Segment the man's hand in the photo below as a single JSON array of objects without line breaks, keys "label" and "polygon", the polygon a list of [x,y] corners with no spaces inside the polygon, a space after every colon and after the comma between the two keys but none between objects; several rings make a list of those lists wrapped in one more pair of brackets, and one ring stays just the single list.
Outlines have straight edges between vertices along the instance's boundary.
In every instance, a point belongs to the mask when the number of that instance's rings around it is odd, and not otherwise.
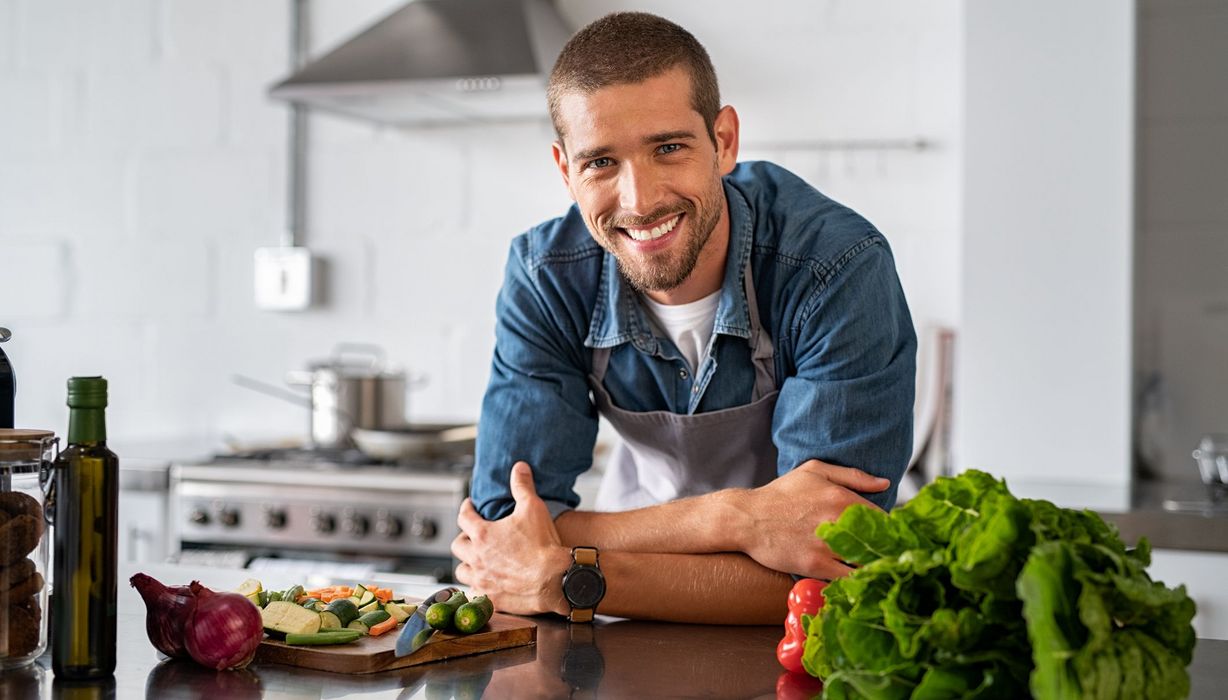
[{"label": "man's hand", "polygon": [[510,476],[510,485],[515,507],[510,515],[498,521],[486,521],[476,510],[468,498],[463,502],[457,520],[461,532],[452,544],[451,552],[461,562],[456,571],[457,580],[490,596],[502,611],[519,614],[554,612],[565,615],[571,610],[562,595],[561,578],[571,562],[570,550],[563,545],[544,501],[537,496],[530,468],[526,462],[516,462]]},{"label": "man's hand", "polygon": [[831,465],[817,460],[810,460],[763,486],[740,493],[737,507],[744,512],[746,527],[741,534],[742,550],[762,565],[773,570],[816,578],[831,579],[848,573],[851,569],[837,558],[827,545],[815,537],[814,530],[820,522],[835,521],[848,506],[858,503],[878,508],[854,491],[879,492],[888,489],[890,482],[857,469]]}]

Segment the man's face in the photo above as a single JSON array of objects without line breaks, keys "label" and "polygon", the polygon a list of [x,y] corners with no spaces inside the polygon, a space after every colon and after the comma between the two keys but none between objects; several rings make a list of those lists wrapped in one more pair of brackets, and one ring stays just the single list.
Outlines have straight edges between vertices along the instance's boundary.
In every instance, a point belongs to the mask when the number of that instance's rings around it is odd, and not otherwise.
[{"label": "man's face", "polygon": [[559,102],[559,122],[564,132],[565,148],[555,143],[554,157],[594,239],[617,258],[622,274],[638,289],[647,292],[672,290],[682,284],[699,265],[723,265],[723,256],[704,256],[705,247],[715,230],[727,235],[726,203],[720,178],[735,167],[737,144],[737,118],[729,106],[722,110],[715,123],[716,145],[708,134],[703,118],[691,105],[691,78],[685,69],[678,67],[639,83],[612,85],[587,94],[576,91],[566,93]]}]

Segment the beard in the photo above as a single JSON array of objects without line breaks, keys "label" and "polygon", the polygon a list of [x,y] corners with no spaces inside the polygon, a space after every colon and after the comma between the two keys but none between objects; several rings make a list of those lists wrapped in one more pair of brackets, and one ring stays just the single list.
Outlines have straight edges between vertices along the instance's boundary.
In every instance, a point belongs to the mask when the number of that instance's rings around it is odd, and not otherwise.
[{"label": "beard", "polygon": [[[621,274],[639,292],[666,291],[676,288],[689,277],[719,220],[723,203],[721,180],[717,178],[714,187],[703,200],[713,205],[699,207],[686,200],[662,207],[645,216],[614,218],[604,224],[599,243],[616,258]],[[668,249],[648,256],[644,256],[624,249],[627,236],[620,228],[637,228],[678,213],[683,214],[684,233],[686,240],[677,242]]]}]

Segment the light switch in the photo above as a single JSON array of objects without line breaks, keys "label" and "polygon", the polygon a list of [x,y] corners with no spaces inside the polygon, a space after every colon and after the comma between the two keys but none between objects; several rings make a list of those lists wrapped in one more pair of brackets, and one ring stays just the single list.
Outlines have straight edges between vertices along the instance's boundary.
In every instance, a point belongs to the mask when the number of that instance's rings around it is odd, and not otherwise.
[{"label": "light switch", "polygon": [[254,260],[255,275],[254,282],[255,302],[258,309],[284,311],[304,310],[310,308],[313,298],[313,259],[309,250],[304,247],[266,247],[256,249]]}]

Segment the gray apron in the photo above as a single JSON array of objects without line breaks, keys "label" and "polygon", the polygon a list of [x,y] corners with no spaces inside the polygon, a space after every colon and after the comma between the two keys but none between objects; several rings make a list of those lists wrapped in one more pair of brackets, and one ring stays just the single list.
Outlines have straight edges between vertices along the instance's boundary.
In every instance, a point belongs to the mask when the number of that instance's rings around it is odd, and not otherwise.
[{"label": "gray apron", "polygon": [[777,476],[777,450],[771,438],[772,417],[779,392],[775,384],[774,351],[769,334],[761,327],[749,259],[743,278],[751,328],[752,359],[755,369],[755,383],[750,404],[691,416],[667,411],[634,412],[615,407],[602,384],[612,348],[596,348],[592,350],[593,368],[589,381],[599,413],[609,421],[621,439],[609,458],[596,500],[596,510],[621,511],[728,488],[748,488],[764,485]]}]

